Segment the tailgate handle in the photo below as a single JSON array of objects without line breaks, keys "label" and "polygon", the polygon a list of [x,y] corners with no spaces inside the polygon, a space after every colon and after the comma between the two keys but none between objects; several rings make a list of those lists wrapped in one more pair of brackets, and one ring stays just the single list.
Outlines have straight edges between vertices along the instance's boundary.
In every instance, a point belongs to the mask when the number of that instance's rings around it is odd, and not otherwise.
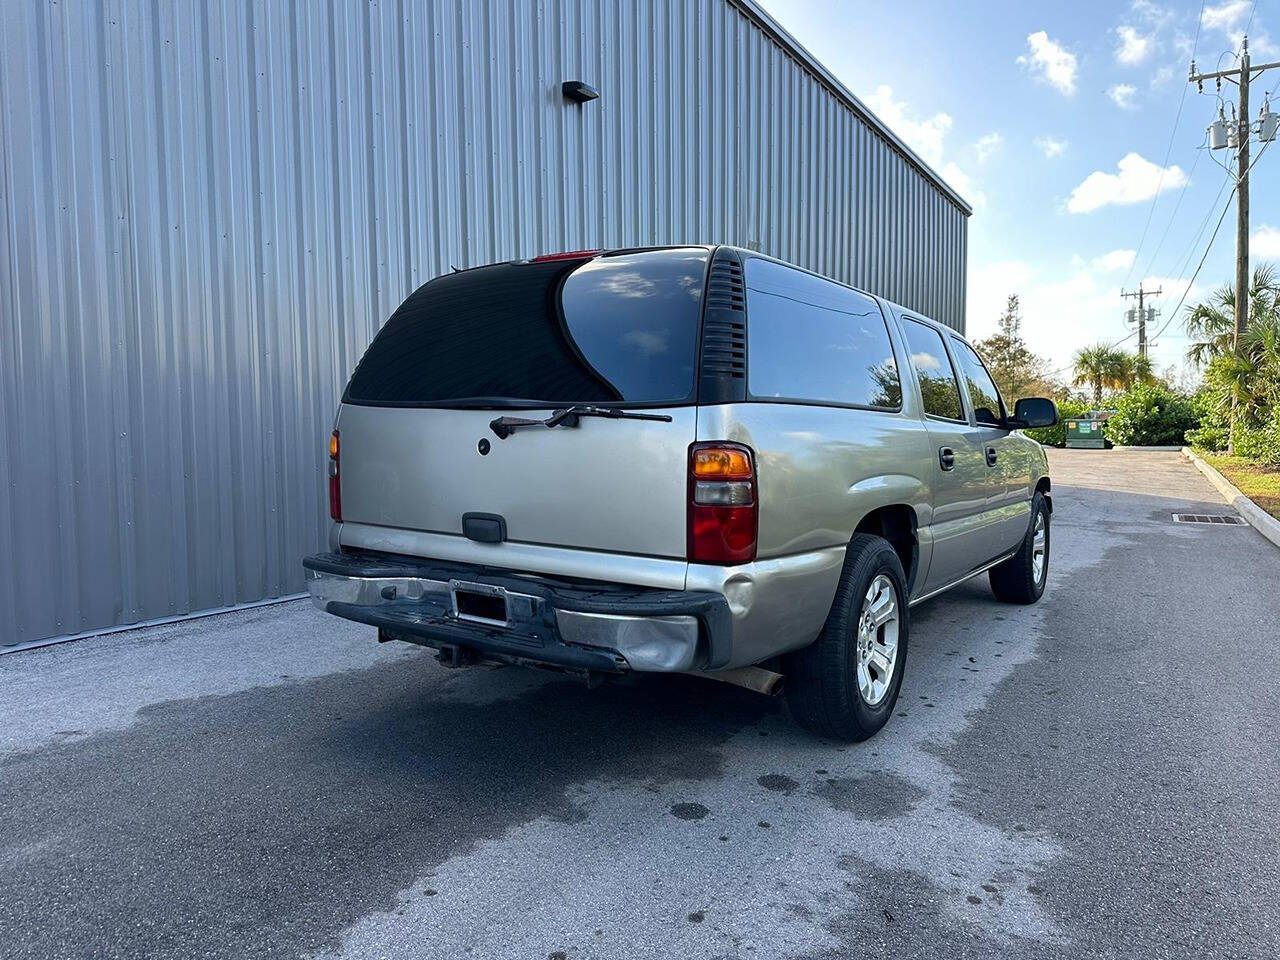
[{"label": "tailgate handle", "polygon": [[507,534],[505,518],[501,515],[475,512],[463,513],[462,522],[462,529],[465,536],[473,541],[489,543],[500,543],[506,540]]}]

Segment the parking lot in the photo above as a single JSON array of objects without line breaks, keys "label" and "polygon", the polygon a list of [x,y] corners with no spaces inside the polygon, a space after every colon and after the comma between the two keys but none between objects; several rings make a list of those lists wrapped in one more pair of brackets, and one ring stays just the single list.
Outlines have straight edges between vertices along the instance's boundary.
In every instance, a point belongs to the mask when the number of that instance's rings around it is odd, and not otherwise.
[{"label": "parking lot", "polygon": [[510,669],[445,670],[418,647],[375,644],[371,630],[293,603],[0,656],[0,952],[9,957],[880,957],[1272,957],[1280,955],[1280,682],[1280,552],[1250,528],[1173,524],[1173,511],[1228,512],[1211,486],[1177,453],[1051,451],[1055,510],[1049,591],[1037,607],[994,603],[984,577],[916,609],[904,690],[892,723],[872,741],[848,747],[814,740],[792,724],[781,703],[708,681],[652,678],[591,689],[552,674]]}]

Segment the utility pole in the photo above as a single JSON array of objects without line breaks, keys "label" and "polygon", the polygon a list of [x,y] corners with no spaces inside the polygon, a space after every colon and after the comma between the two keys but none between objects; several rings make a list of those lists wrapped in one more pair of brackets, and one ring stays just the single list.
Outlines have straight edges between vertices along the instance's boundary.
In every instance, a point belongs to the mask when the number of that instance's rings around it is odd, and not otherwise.
[{"label": "utility pole", "polygon": [[1237,236],[1235,319],[1234,345],[1237,353],[1248,323],[1249,296],[1249,168],[1250,145],[1249,108],[1250,64],[1247,37],[1244,37],[1242,47],[1240,76],[1238,81],[1239,91],[1239,120],[1244,125],[1238,136],[1239,147],[1237,155]]},{"label": "utility pole", "polygon": [[[1235,295],[1235,320],[1234,343],[1237,352],[1248,323],[1250,273],[1249,268],[1249,180],[1252,125],[1249,119],[1249,93],[1251,81],[1263,72],[1280,66],[1280,61],[1255,65],[1251,65],[1247,37],[1244,37],[1238,67],[1227,70],[1197,74],[1193,60],[1188,82],[1195,82],[1202,93],[1204,80],[1214,80],[1220,92],[1223,79],[1237,84],[1239,91],[1238,112],[1233,111],[1233,119],[1229,124],[1221,107],[1218,120],[1209,126],[1209,147],[1215,150],[1227,147],[1237,150],[1237,253]],[[1268,101],[1259,114],[1259,140],[1266,143],[1276,137],[1276,123]]]},{"label": "utility pole", "polygon": [[[1233,350],[1239,356],[1242,340],[1249,322],[1249,196],[1250,146],[1253,128],[1249,118],[1249,93],[1251,81],[1267,70],[1280,67],[1280,61],[1251,65],[1247,36],[1243,38],[1238,68],[1198,74],[1193,59],[1188,80],[1197,84],[1198,91],[1202,93],[1204,80],[1214,80],[1220,97],[1223,79],[1238,84],[1238,113],[1233,106],[1232,122],[1227,122],[1223,108],[1219,107],[1219,118],[1208,127],[1209,148],[1213,150],[1227,148],[1236,149],[1237,245]],[[1261,109],[1258,124],[1258,139],[1265,145],[1276,138],[1278,117],[1270,110],[1269,97]],[[1236,402],[1233,396],[1228,453],[1234,452],[1234,433]]]},{"label": "utility pole", "polygon": [[1140,283],[1139,291],[1133,292],[1127,292],[1122,289],[1121,297],[1126,298],[1138,298],[1137,314],[1138,334],[1138,355],[1146,358],[1148,349],[1146,330],[1147,315],[1143,298],[1157,296],[1162,293],[1162,287],[1153,291],[1143,289]]}]

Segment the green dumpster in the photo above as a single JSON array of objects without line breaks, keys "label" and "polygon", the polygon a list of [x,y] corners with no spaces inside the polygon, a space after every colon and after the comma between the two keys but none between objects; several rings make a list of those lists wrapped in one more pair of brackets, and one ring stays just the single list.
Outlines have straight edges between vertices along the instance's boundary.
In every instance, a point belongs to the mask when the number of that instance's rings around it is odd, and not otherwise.
[{"label": "green dumpster", "polygon": [[1065,420],[1065,446],[1070,448],[1105,449],[1107,445],[1104,437],[1103,428],[1104,421],[1085,418],[1073,418]]}]

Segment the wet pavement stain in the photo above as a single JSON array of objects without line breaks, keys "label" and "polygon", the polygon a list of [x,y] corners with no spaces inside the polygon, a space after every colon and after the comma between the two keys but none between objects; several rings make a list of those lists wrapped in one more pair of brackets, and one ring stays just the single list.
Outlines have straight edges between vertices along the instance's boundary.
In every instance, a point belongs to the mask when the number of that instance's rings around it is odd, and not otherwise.
[{"label": "wet pavement stain", "polygon": [[[595,689],[555,678],[497,700],[488,692],[503,680],[490,673],[459,676],[443,699],[419,661],[406,659],[280,686],[157,704],[141,709],[133,726],[7,758],[0,779],[0,835],[37,855],[0,861],[7,882],[24,896],[0,898],[0,943],[21,939],[31,957],[92,955],[101,943],[115,943],[119,957],[180,956],[283,958],[334,947],[350,923],[375,911],[400,909],[396,896],[444,861],[541,817],[573,829],[586,812],[565,793],[571,785],[589,779],[611,787],[712,780],[723,776],[723,743],[778,708],[744,691],[684,678]],[[59,924],[47,923],[46,904],[57,901],[66,907]]]},{"label": "wet pavement stain", "polygon": [[[989,958],[1079,960],[1073,954],[1019,937],[994,937],[981,927],[981,913],[962,919],[946,908],[948,893],[921,874],[905,869],[888,869],[869,860],[850,853],[837,859],[837,867],[851,875],[846,896],[827,904],[835,909],[822,923],[836,944],[830,947],[790,956],[789,960],[896,960],[907,957],[985,960]],[[848,909],[845,904],[856,904],[856,909]]]},{"label": "wet pavement stain", "polygon": [[697,803],[676,803],[671,805],[670,811],[672,815],[681,820],[691,821],[704,819],[710,812],[708,808],[701,804]]},{"label": "wet pavement stain", "polygon": [[770,791],[779,792],[790,795],[800,786],[799,782],[787,776],[778,774],[769,774],[760,777],[757,782],[761,786]]},{"label": "wet pavement stain", "polygon": [[894,774],[883,772],[862,777],[842,778],[830,778],[813,790],[813,794],[824,800],[834,809],[852,814],[860,820],[878,821],[906,815],[925,798],[926,792],[912,782]]}]

